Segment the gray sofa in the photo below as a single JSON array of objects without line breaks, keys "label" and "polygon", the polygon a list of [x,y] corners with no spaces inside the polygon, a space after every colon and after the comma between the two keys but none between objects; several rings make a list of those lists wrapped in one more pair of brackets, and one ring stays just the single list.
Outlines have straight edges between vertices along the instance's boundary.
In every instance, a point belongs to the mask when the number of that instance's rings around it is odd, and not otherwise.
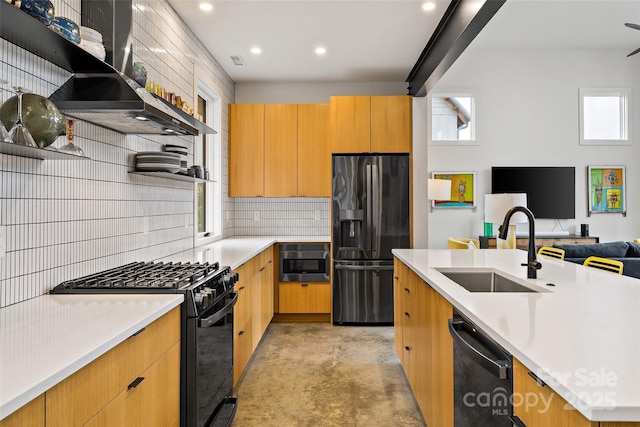
[{"label": "gray sofa", "polygon": [[587,257],[591,256],[595,256],[617,260],[623,262],[623,275],[640,278],[640,243],[620,241],[613,242],[584,244],[554,244],[553,247],[565,250],[565,260],[571,262],[582,264]]}]

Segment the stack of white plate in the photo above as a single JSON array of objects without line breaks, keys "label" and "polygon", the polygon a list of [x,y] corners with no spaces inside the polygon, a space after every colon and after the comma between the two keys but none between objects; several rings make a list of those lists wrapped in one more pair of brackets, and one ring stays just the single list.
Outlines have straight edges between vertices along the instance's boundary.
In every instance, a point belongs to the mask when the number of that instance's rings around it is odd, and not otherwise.
[{"label": "stack of white plate", "polygon": [[150,151],[146,152],[139,152],[136,156],[136,169],[140,171],[151,172],[166,172],[175,173],[181,171],[181,162],[180,155],[175,153]]},{"label": "stack of white plate", "polygon": [[91,28],[84,26],[80,26],[80,41],[79,46],[88,52],[100,59],[104,60],[106,56],[105,48],[103,44],[103,39],[101,33]]},{"label": "stack of white plate", "polygon": [[170,145],[168,144],[164,146],[165,152],[170,153],[174,153],[180,155],[180,169],[179,173],[183,174],[187,174],[187,157],[188,151],[187,147],[182,146],[178,145]]}]

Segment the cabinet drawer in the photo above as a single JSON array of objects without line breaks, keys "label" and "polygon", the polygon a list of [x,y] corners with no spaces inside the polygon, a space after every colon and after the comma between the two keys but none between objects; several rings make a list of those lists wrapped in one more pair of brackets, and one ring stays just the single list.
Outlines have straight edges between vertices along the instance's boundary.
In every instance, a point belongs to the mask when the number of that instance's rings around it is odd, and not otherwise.
[{"label": "cabinet drawer", "polygon": [[330,313],[331,288],[328,283],[316,283],[288,282],[279,284],[279,309],[280,313]]},{"label": "cabinet drawer", "polygon": [[242,373],[252,354],[252,330],[251,319],[244,324],[240,325],[234,322],[234,385],[236,385]]},{"label": "cabinet drawer", "polygon": [[97,413],[110,401],[156,360],[169,350],[180,338],[180,307],[177,307],[136,334],[120,344],[46,392],[46,426],[59,426],[82,425]]},{"label": "cabinet drawer", "polygon": [[131,384],[123,391],[101,411],[86,424],[87,427],[132,426],[150,425],[167,427],[169,426],[178,425],[180,412],[180,344],[176,343],[169,351],[138,377],[143,379],[135,387]]}]

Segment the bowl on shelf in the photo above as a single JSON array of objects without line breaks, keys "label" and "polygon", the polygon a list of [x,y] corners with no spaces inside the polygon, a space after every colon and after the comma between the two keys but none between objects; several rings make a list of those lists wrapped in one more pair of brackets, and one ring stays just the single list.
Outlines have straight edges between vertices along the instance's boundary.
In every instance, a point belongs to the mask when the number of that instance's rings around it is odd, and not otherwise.
[{"label": "bowl on shelf", "polygon": [[[58,136],[65,134],[66,126],[65,119],[53,102],[42,96],[31,93],[24,93],[22,104],[23,123],[29,131],[38,147],[44,148],[52,144]],[[4,102],[0,108],[0,119],[5,127],[10,130],[16,122],[17,118],[18,99],[16,95]]]},{"label": "bowl on shelf", "polygon": [[51,29],[65,38],[71,41],[76,44],[80,44],[80,30],[78,25],[73,21],[67,18],[63,17],[55,17],[49,27]]},{"label": "bowl on shelf", "polygon": [[55,13],[55,9],[51,1],[47,0],[22,0],[20,5],[20,9],[33,17],[37,19],[45,25],[50,25],[54,19]]}]

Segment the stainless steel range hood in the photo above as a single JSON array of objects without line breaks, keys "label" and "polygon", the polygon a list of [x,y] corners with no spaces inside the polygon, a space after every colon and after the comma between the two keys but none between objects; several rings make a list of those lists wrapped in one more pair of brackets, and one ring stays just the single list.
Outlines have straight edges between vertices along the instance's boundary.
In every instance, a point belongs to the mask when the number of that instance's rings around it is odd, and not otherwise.
[{"label": "stainless steel range hood", "polygon": [[76,73],[68,81],[49,97],[63,114],[127,134],[191,135],[197,135],[201,133],[216,133],[215,131],[193,117],[179,110],[160,98],[150,93],[126,76],[115,70],[111,73]]}]

